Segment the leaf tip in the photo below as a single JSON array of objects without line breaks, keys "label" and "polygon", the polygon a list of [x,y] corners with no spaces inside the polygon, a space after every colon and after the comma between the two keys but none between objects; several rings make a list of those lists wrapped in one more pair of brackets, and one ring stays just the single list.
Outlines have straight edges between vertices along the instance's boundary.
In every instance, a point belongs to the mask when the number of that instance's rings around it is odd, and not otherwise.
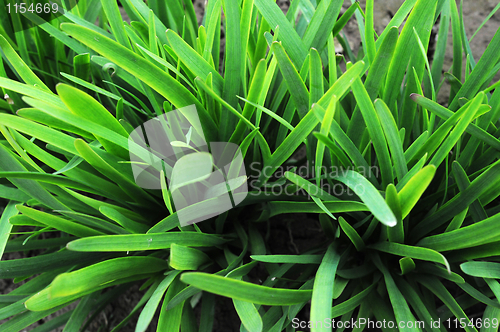
[{"label": "leaf tip", "polygon": [[422,96],[416,93],[412,93],[411,95],[410,93],[410,98],[414,101],[416,102],[418,99],[422,97]]},{"label": "leaf tip", "polygon": [[392,219],[386,220],[385,224],[387,225],[385,226],[391,227],[395,227],[397,224],[397,220],[394,216],[394,219],[390,218]]}]

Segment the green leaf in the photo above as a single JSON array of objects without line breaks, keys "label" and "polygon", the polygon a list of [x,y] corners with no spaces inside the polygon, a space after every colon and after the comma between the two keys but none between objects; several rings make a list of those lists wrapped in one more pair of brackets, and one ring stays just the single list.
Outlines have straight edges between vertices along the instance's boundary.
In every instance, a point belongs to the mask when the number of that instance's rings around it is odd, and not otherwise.
[{"label": "green leaf", "polygon": [[[442,278],[449,280],[458,284],[459,283],[465,283],[465,281],[462,276],[454,272],[449,273],[446,269],[439,266],[435,264],[427,263],[421,263],[423,264],[419,264],[419,271],[422,271],[422,273],[426,273],[435,275]],[[449,261],[453,261],[452,256],[454,255],[450,253],[449,257]]]},{"label": "green leaf", "polygon": [[156,34],[155,17],[155,15],[152,9],[149,12],[149,18],[148,23],[149,31],[149,47],[152,53],[158,55],[158,46]]},{"label": "green leaf", "polygon": [[431,182],[435,174],[436,170],[436,166],[432,165],[428,165],[419,171],[407,182],[403,188],[399,191],[398,196],[400,202],[402,217],[403,219],[407,216],[418,201],[427,188]]},{"label": "green leaf", "polygon": [[289,134],[285,140],[276,150],[267,161],[264,166],[265,172],[262,173],[255,185],[259,187],[265,184],[275,171],[290,157],[316,126],[318,122],[319,122],[314,113],[310,111],[301,120],[294,130]]},{"label": "green leaf", "polygon": [[0,122],[4,125],[14,129],[28,134],[73,154],[78,155],[78,153],[74,147],[74,138],[51,128],[47,127],[17,116],[0,113]]},{"label": "green leaf", "polygon": [[[284,175],[285,177],[298,186],[306,191],[314,200],[323,211],[329,215],[332,219],[336,219],[324,205],[319,199],[321,199],[327,201],[333,201],[337,200],[337,198],[329,194],[319,187],[302,178],[302,177],[296,174],[287,171]],[[317,200],[313,198],[317,198]]]},{"label": "green leaf", "polygon": [[[223,97],[232,107],[237,108],[238,100],[236,96],[240,94],[242,69],[246,56],[246,50],[242,50],[241,40],[242,38],[240,25],[241,9],[239,3],[228,0],[222,0],[225,22],[225,36],[226,40],[225,51],[224,78]],[[220,138],[225,141],[229,139],[237,122],[237,118],[233,114],[224,112],[220,120]]]},{"label": "green leaf", "polygon": [[[85,81],[84,80],[74,76],[64,73],[61,72],[61,76],[88,89],[96,92],[103,95],[115,100],[119,101],[122,97],[101,88]],[[124,99],[123,103],[128,106],[141,112],[143,110],[141,110],[131,103],[125,100]],[[92,58],[95,59],[95,57]]]},{"label": "green leaf", "polygon": [[248,90],[247,83],[247,71],[248,65],[246,60],[247,52],[249,49],[250,38],[252,29],[253,18],[256,13],[254,10],[254,0],[244,0],[241,4],[240,37],[241,35],[241,54],[240,58],[242,62],[242,66],[240,68],[243,86],[243,90],[246,95]]},{"label": "green leaf", "polygon": [[[393,278],[385,265],[381,261],[378,255],[373,255],[373,261],[379,270],[383,273],[387,290],[394,312],[395,317],[397,321],[402,322],[414,322],[415,318],[412,313],[405,298],[403,296],[395,283]],[[401,331],[421,331],[420,327],[414,326],[412,329],[405,324],[404,326],[400,326],[399,329]]]},{"label": "green leaf", "polygon": [[[147,150],[123,136],[99,124],[73,114],[58,108],[52,108],[48,113],[74,126],[81,128],[98,136],[106,137],[106,139],[127,150],[131,150],[135,154],[142,157],[145,160],[149,160],[150,154]],[[19,117],[9,117],[4,121],[11,127],[22,132],[27,133],[75,155],[80,155],[75,148],[75,139],[58,131],[45,127],[29,121],[25,122],[19,121]],[[40,104],[45,104],[33,99],[24,98],[30,104],[41,106]],[[64,166],[54,167],[58,169]],[[44,108],[39,109],[46,111]],[[1,119],[3,114],[0,114]]]},{"label": "green leaf", "polygon": [[[34,220],[28,217],[21,215],[16,215],[18,216],[13,216],[9,221],[10,224],[14,226],[30,226],[45,227],[45,225]],[[10,233],[6,234],[9,235]]]},{"label": "green leaf", "polygon": [[444,331],[444,326],[439,326],[437,327],[429,325],[431,321],[438,321],[439,319],[437,314],[435,310],[428,310],[428,306],[423,301],[424,299],[419,290],[414,283],[410,284],[406,280],[402,278],[397,279],[397,284],[402,293],[415,311],[418,316],[418,318],[426,324],[425,326],[426,330],[435,332]]},{"label": "green leaf", "polygon": [[342,229],[346,234],[349,238],[356,248],[356,250],[361,251],[364,249],[365,245],[364,241],[362,239],[357,232],[343,217],[339,217],[339,223]]},{"label": "green leaf", "polygon": [[[263,94],[266,75],[266,61],[262,58],[258,63],[256,68],[250,85],[250,89],[248,93],[247,99],[237,96],[241,99],[247,102],[244,107],[242,113],[243,117],[247,119],[251,119],[255,109],[255,107],[262,107],[258,104],[260,101],[260,96]],[[245,125],[244,120],[240,119],[236,127],[229,140],[229,142],[239,144],[243,138],[245,130]],[[275,113],[270,112],[269,116],[270,115]]]},{"label": "green leaf", "polygon": [[147,278],[152,276],[152,274],[135,274],[132,276],[127,278],[119,279],[100,285],[88,291],[65,297],[59,297],[55,298],[50,296],[50,286],[43,289],[32,296],[24,303],[27,309],[34,312],[46,310],[53,308],[62,304],[67,304],[76,300],[84,296],[96,291],[104,288],[111,287],[117,284],[121,284],[138,280]]},{"label": "green leaf", "polygon": [[[462,211],[464,206],[468,206],[473,202],[480,197],[481,194],[491,189],[500,179],[500,162],[495,162],[493,165],[471,182],[471,184],[464,190],[450,200],[434,213],[424,219],[416,225],[411,236],[415,239],[419,239],[446,222]],[[488,222],[480,225],[489,225],[484,227],[490,227]],[[493,217],[485,220],[494,219],[494,215]],[[450,234],[450,232],[442,235]]]},{"label": "green leaf", "polygon": [[444,256],[438,252],[430,249],[413,246],[402,244],[390,242],[381,242],[368,246],[371,248],[384,252],[396,255],[429,261],[444,264],[449,273],[451,273],[450,267],[448,262]]},{"label": "green leaf", "polygon": [[477,94],[480,89],[489,77],[492,70],[500,59],[500,54],[496,51],[500,46],[500,31],[497,31],[488,46],[470,75],[465,81],[462,87],[458,92],[449,106],[450,111],[455,111],[458,107],[459,99],[463,97],[470,99]]},{"label": "green leaf", "polygon": [[172,71],[186,83],[190,88],[194,90],[195,89],[193,85],[190,80],[183,75],[177,68],[157,55],[151,52],[142,46],[138,44],[135,45],[141,50],[141,51],[149,56],[160,64],[166,67],[170,70]]},{"label": "green leaf", "polygon": [[[286,127],[286,128],[291,131],[296,128],[294,127],[288,122],[280,116],[268,109],[262,106],[248,100],[242,97],[238,96],[238,98],[246,102],[247,105],[250,105],[265,113],[277,121],[282,125]],[[244,124],[244,123],[240,118],[240,122]],[[258,129],[256,128],[257,129],[252,129],[254,130]]]},{"label": "green leaf", "polygon": [[[206,9],[205,14],[205,18],[208,19],[208,25],[205,21],[207,28],[207,37],[204,48],[203,53],[203,58],[209,63],[211,59],[211,63],[217,64],[215,67],[217,68],[219,59],[217,58],[212,58],[212,54],[214,45],[214,40],[218,40],[220,38],[220,34],[217,33],[220,31],[221,17],[221,0],[217,0],[208,3]],[[216,50],[218,45],[215,45]],[[218,51],[214,54],[219,54]]]},{"label": "green leaf", "polygon": [[85,205],[90,207],[99,212],[102,207],[106,207],[117,211],[124,216],[133,220],[137,222],[144,222],[144,218],[140,215],[128,209],[112,204],[111,204],[85,196],[68,189],[65,189],[66,192],[77,199],[84,203]]},{"label": "green leaf", "polygon": [[241,120],[250,128],[253,130],[256,128],[254,125],[239,112],[220,96],[213,91],[201,78],[197,77],[194,82],[200,87],[223,106],[230,110],[232,114],[234,114]]},{"label": "green leaf", "polygon": [[396,217],[376,188],[364,177],[359,173],[349,170],[342,170],[340,175],[336,176],[328,176],[331,178],[339,181],[343,183],[353,190],[378,220],[385,225],[391,227],[395,226],[397,223]]},{"label": "green leaf", "polygon": [[[444,251],[460,249],[472,247],[493,242],[497,242],[500,235],[500,231],[498,228],[498,223],[500,219],[500,214],[497,214],[489,218],[468,226],[463,227],[452,231],[427,237],[424,238],[417,243],[418,246],[426,247],[438,251]],[[470,235],[474,233],[474,237]]]},{"label": "green leaf", "polygon": [[378,159],[380,164],[380,169],[382,180],[382,187],[385,187],[393,181],[392,163],[391,162],[388,149],[387,144],[381,124],[382,119],[379,120],[373,104],[360,78],[357,78],[352,85],[354,96],[358,104],[364,120]]},{"label": "green leaf", "polygon": [[24,193],[24,192],[19,189],[3,185],[0,185],[0,197],[10,200],[14,201],[23,202],[23,203],[30,199],[30,197]]},{"label": "green leaf", "polygon": [[0,262],[0,278],[4,279],[9,278],[22,277],[49,271],[53,271],[63,267],[68,268],[77,264],[86,264],[103,258],[104,254],[85,254],[65,250],[57,252],[27,258],[6,260]]},{"label": "green leaf", "polygon": [[466,283],[459,284],[458,286],[469,295],[473,298],[489,306],[495,307],[500,309],[500,303],[497,301],[491,299],[479,290],[475,288],[470,284],[465,282]]},{"label": "green leaf", "polygon": [[[318,206],[317,202],[301,202],[279,201],[267,202],[267,204],[269,209],[270,217],[280,214],[287,213],[301,213],[305,212],[310,213],[325,213],[322,207]],[[334,201],[332,202],[325,202],[323,203],[327,210],[331,213],[339,213],[359,211],[370,211],[365,204],[355,201]]]},{"label": "green leaf", "polygon": [[[123,2],[127,3],[129,8],[133,11],[135,15],[140,21],[146,25],[149,18],[150,9],[148,5],[142,1],[134,0],[126,0]],[[166,31],[166,28],[162,21],[155,16],[155,31]],[[167,37],[162,33],[158,33],[157,37],[162,44],[168,44]],[[179,15],[175,15],[177,20],[182,21],[183,14]],[[167,7],[171,9],[171,6]]]},{"label": "green leaf", "polygon": [[[338,142],[339,147],[345,152],[357,169],[364,172],[368,174],[368,179],[373,183],[378,185],[370,167],[362,155],[346,133],[345,133],[337,122],[338,121],[332,121],[330,129],[330,133],[334,139]],[[323,121],[325,114],[325,110],[317,103],[312,110],[319,121]],[[338,150],[334,148],[332,151]]]},{"label": "green leaf", "polygon": [[56,129],[67,131],[81,136],[90,139],[94,139],[93,135],[74,126],[68,124],[58,118],[51,115],[43,111],[31,108],[25,108],[17,110],[16,114],[24,118],[29,119],[34,121],[45,125],[51,128]]},{"label": "green leaf", "polygon": [[[412,94],[412,99],[417,103],[423,107],[431,111],[440,117],[446,120],[451,118],[453,115],[458,113],[459,111],[455,112],[455,113],[431,100],[424,97],[416,94]],[[474,123],[470,123],[466,129],[466,132],[479,139],[498,150],[500,150],[500,141],[492,135],[487,132],[483,129],[479,127]]]},{"label": "green leaf", "polygon": [[400,180],[406,175],[408,171],[405,158],[403,152],[402,143],[400,139],[397,125],[395,120],[386,104],[381,100],[379,99],[375,101],[375,108],[377,112],[378,118],[383,129],[391,154],[392,158],[394,162],[394,166],[398,180]]},{"label": "green leaf", "polygon": [[322,51],[327,41],[327,39],[336,25],[337,19],[342,7],[342,3],[338,1],[327,0],[319,3],[309,24],[304,34],[303,41],[306,48],[315,48],[320,51]]},{"label": "green leaf", "polygon": [[129,196],[138,202],[149,203],[154,199],[148,194],[127,176],[112,166],[97,153],[91,146],[81,139],[77,139],[74,143],[79,155],[89,163],[93,167],[108,178],[120,185]]},{"label": "green leaf", "polygon": [[104,299],[99,297],[99,292],[95,292],[90,294],[83,297],[79,302],[75,309],[71,312],[71,316],[67,322],[64,327],[63,332],[73,331],[81,328],[84,324],[88,316],[97,303],[98,303]]},{"label": "green leaf", "polygon": [[309,57],[309,92],[309,108],[321,98],[324,93],[324,89],[323,78],[324,80],[321,58],[319,52],[315,49],[311,47]]},{"label": "green leaf", "polygon": [[85,191],[91,193],[97,193],[93,189],[79,182],[70,179],[64,176],[59,176],[52,174],[41,173],[35,172],[0,172],[0,178],[31,179],[43,183],[48,183],[56,185],[63,186],[71,188]]},{"label": "green leaf", "polygon": [[474,277],[500,279],[500,263],[493,262],[479,261],[470,261],[461,264],[460,267],[463,272]]},{"label": "green leaf", "polygon": [[484,278],[484,280],[489,287],[490,288],[497,299],[500,298],[500,284],[496,280],[489,278]]},{"label": "green leaf", "polygon": [[[461,36],[459,17],[456,3],[449,1],[450,7],[452,29],[453,43],[453,59],[457,59],[462,58],[462,34]],[[457,78],[461,79],[462,75],[462,61],[454,61],[452,68],[452,74]],[[450,94],[450,97],[454,97],[458,91],[455,91]]]},{"label": "green leaf", "polygon": [[[87,118],[89,120],[110,129],[123,136],[128,138],[128,134],[115,117],[98,102],[93,98],[80,90],[65,84],[59,84],[57,87],[57,91],[62,100],[71,112],[78,116]],[[96,137],[108,151],[124,158],[128,158],[128,152],[122,148],[101,137]]]},{"label": "green leaf", "polygon": [[47,93],[52,94],[51,90],[44,84],[42,80],[36,76],[28,66],[14,50],[7,40],[0,34],[0,47],[5,55],[7,59],[27,85],[32,86]]},{"label": "green leaf", "polygon": [[124,228],[134,233],[144,233],[148,230],[148,226],[145,225],[128,218],[117,210],[108,206],[104,206],[99,207],[99,211],[105,216],[114,221],[120,225]]},{"label": "green leaf", "polygon": [[171,284],[173,280],[181,271],[173,271],[166,276],[156,288],[154,292],[150,298],[141,312],[139,316],[135,330],[137,332],[142,332],[146,331],[152,319],[163,296],[167,289]]},{"label": "green leaf", "polygon": [[432,278],[424,276],[420,276],[416,281],[422,284],[438,297],[451,311],[458,319],[464,321],[464,327],[467,332],[477,332],[477,331],[461,307],[454,298],[444,286],[438,279],[434,277]]},{"label": "green leaf", "polygon": [[352,66],[341,76],[335,82],[321,98],[318,103],[324,110],[328,105],[331,99],[334,96],[338,97],[339,99],[344,96],[355,80],[360,77],[364,70],[365,63],[363,61],[359,61]]},{"label": "green leaf", "polygon": [[[491,322],[500,320],[500,309],[494,307],[488,306],[487,306],[482,317],[482,321],[489,321]],[[488,327],[485,327],[484,324],[480,330],[482,332],[494,332],[497,328],[492,325]]]},{"label": "green leaf", "polygon": [[[52,195],[36,181],[33,180],[12,178],[8,180],[13,183],[13,184],[31,197],[51,208],[68,209],[68,208]],[[4,145],[0,144],[0,170],[4,170],[25,172],[28,170],[21,163]],[[18,118],[14,116],[13,118]]]},{"label": "green leaf", "polygon": [[12,201],[7,204],[0,217],[0,261],[2,257],[7,243],[9,238],[12,227],[12,223],[9,223],[9,219],[16,215],[18,213],[15,207],[16,202]]},{"label": "green leaf", "polygon": [[89,78],[91,69],[89,68],[91,67],[90,62],[90,53],[85,53],[83,54],[79,54],[74,57],[73,61],[74,71],[73,69],[74,77],[75,77],[80,79],[86,82]]},{"label": "green leaf", "polygon": [[399,260],[400,270],[401,268],[401,274],[403,275],[407,274],[411,272],[415,269],[415,264],[412,258],[408,257],[404,257]]},{"label": "green leaf", "polygon": [[[19,240],[12,240],[8,242],[5,248],[5,252],[12,252],[28,250],[33,250],[46,248],[50,248],[64,246],[70,241],[77,239],[71,236],[66,236],[68,237],[50,239],[42,240],[36,240],[32,239],[25,243]],[[23,216],[15,216],[10,219],[10,223],[14,223],[12,221]],[[28,219],[32,220],[29,218],[25,218]]]},{"label": "green leaf", "polygon": [[313,135],[321,142],[327,147],[328,147],[333,154],[339,159],[343,166],[347,168],[351,165],[351,162],[342,149],[341,149],[329,138],[325,135],[320,134],[322,133],[313,132]]},{"label": "green leaf", "polygon": [[289,305],[310,301],[312,292],[313,291],[307,290],[283,289],[264,286],[211,274],[199,272],[190,272],[181,274],[181,281],[188,284],[205,291],[239,300],[250,302],[255,304],[268,305]]},{"label": "green leaf", "polygon": [[179,58],[194,75],[206,80],[208,75],[211,73],[215,92],[220,95],[223,90],[224,80],[220,74],[200,55],[192,48],[176,33],[172,30],[167,30],[166,33],[170,46]]},{"label": "green leaf", "polygon": [[434,165],[439,166],[449,153],[453,147],[462,136],[468,126],[473,119],[478,110],[481,103],[484,97],[484,93],[480,92],[472,101],[462,117],[455,127],[441,145],[434,156],[429,163]]},{"label": "green leaf", "polygon": [[417,73],[421,78],[424,67],[424,62],[417,59],[421,59],[420,53],[413,31],[414,27],[422,41],[422,43],[427,46],[430,38],[430,33],[434,20],[434,15],[436,8],[437,2],[433,0],[418,0],[415,5],[411,13],[408,17],[398,40],[387,76],[387,82],[391,82],[391,84],[386,84],[385,89],[383,94],[386,104],[392,107],[400,91],[400,87],[407,69],[409,62],[413,63],[410,67],[415,67]]},{"label": "green leaf", "polygon": [[177,161],[172,170],[172,181],[170,184],[170,191],[172,194],[176,190],[184,186],[198,182],[207,179],[212,173],[213,159],[211,153],[201,152],[196,153],[192,153],[184,156]]},{"label": "green leaf", "polygon": [[338,317],[351,311],[358,307],[360,304],[365,303],[365,300],[367,297],[373,290],[378,283],[374,283],[355,295],[350,297],[349,299],[342,302],[333,306],[331,315],[333,319],[334,318]]},{"label": "green leaf", "polygon": [[306,264],[320,264],[322,260],[322,256],[318,255],[254,255],[250,256],[253,260],[262,262],[273,263],[277,263]]},{"label": "green leaf", "polygon": [[[470,184],[469,179],[465,171],[457,161],[454,161],[452,165],[453,174],[458,187],[460,191],[465,190]],[[483,220],[488,218],[488,217],[480,201],[476,200],[471,204],[469,208],[473,219],[476,222]]]},{"label": "green leaf", "polygon": [[49,227],[80,237],[94,236],[104,234],[101,232],[86,226],[81,225],[70,220],[66,219],[24,206],[18,205],[15,207],[24,215]]},{"label": "green leaf", "polygon": [[[327,136],[331,127],[332,122],[335,114],[337,100],[334,96],[331,101],[326,111],[326,113],[321,123],[320,132],[319,134],[323,136],[323,140],[318,139],[316,150],[315,160],[315,164],[316,184],[319,185],[321,184],[321,176],[323,163],[325,144],[324,142],[326,138],[326,142],[330,144],[328,146],[336,152],[342,156],[346,156],[338,152],[339,150],[333,142],[331,142]],[[321,75],[321,82],[322,80],[322,73]]]},{"label": "green leaf", "polygon": [[170,266],[177,270],[196,270],[203,264],[211,260],[206,254],[199,250],[185,246],[172,243],[170,250]]},{"label": "green leaf", "polygon": [[[430,66],[429,61],[427,55],[427,51],[422,42],[415,28],[413,28],[413,31],[418,44],[418,46],[421,52],[422,58],[424,59],[427,70],[428,77],[432,78],[432,75]],[[430,84],[431,95],[433,100],[436,100],[436,93],[434,81],[435,80],[431,79],[429,80]],[[413,70],[415,77],[419,77],[416,75],[418,75],[415,68],[413,66]],[[429,88],[430,87],[425,87],[428,89],[426,89],[428,92]]]},{"label": "green leaf", "polygon": [[185,286],[181,282],[177,276],[172,282],[164,298],[160,313],[158,324],[158,330],[169,331],[179,331],[181,323],[183,307],[185,302],[184,299],[179,305],[168,310],[167,305],[172,299],[174,297],[182,291]]},{"label": "green leaf", "polygon": [[57,212],[62,214],[73,219],[78,222],[93,229],[100,231],[107,234],[130,234],[131,232],[117,225],[116,224],[100,218],[88,215],[84,213],[75,212],[73,211],[56,210],[53,212]]},{"label": "green leaf", "polygon": [[67,46],[78,54],[88,53],[89,49],[88,48],[76,41],[63,32],[57,27],[46,21],[39,16],[35,14],[28,11],[22,14],[31,21],[38,26],[48,34],[63,44]]},{"label": "green leaf", "polygon": [[110,39],[103,36],[87,28],[73,24],[63,23],[60,28],[73,37],[123,68],[131,74],[139,78],[178,108],[195,104],[208,141],[214,141],[216,136],[216,127],[213,121],[200,103],[189,91],[173,78],[156,66],[124,47]]},{"label": "green leaf", "polygon": [[365,19],[365,45],[367,52],[368,62],[373,65],[376,55],[375,35],[374,24],[374,0],[369,0],[366,2]]},{"label": "green leaf", "polygon": [[102,8],[106,16],[111,28],[113,35],[121,45],[129,49],[131,49],[130,43],[124,28],[124,21],[121,16],[119,8],[117,2],[111,2],[101,2]]},{"label": "green leaf", "polygon": [[[407,148],[404,154],[406,160],[408,161],[413,160],[417,152],[420,152],[421,147],[427,142],[429,135],[429,131],[425,131],[421,133],[419,137],[415,139],[411,145]],[[408,174],[404,177],[408,179]],[[427,156],[428,152],[423,154]],[[398,182],[398,186],[400,186],[399,184]],[[402,182],[404,181],[399,181]]]},{"label": "green leaf", "polygon": [[[50,309],[39,312],[34,312],[28,311],[20,314],[16,316],[12,319],[7,322],[2,324],[2,328],[6,331],[22,331],[27,327],[37,322],[46,317],[63,308],[65,306],[63,305],[55,307]],[[66,313],[59,316],[63,316],[63,319],[67,319],[71,311]],[[43,324],[50,324],[50,322]]]},{"label": "green leaf", "polygon": [[49,296],[53,298],[62,297],[66,297],[86,292],[103,284],[119,278],[125,278],[137,274],[137,272],[144,273],[153,273],[161,271],[168,268],[167,262],[158,258],[152,257],[121,257],[107,260],[75,271],[58,275],[54,280],[49,287]]},{"label": "green leaf", "polygon": [[195,232],[170,232],[166,233],[133,234],[129,235],[97,236],[79,239],[68,243],[67,248],[74,251],[84,251],[88,252],[97,251],[111,252],[118,251],[129,251],[152,250],[165,249],[170,248],[172,244],[194,247],[214,246],[222,244],[226,241],[219,237],[214,235]]},{"label": "green leaf", "polygon": [[241,320],[243,325],[247,331],[252,332],[263,332],[263,323],[262,318],[259,313],[255,305],[252,303],[247,302],[236,299],[233,299],[233,303],[237,313]]},{"label": "green leaf", "polygon": [[[311,321],[318,322],[323,322],[331,319],[332,310],[331,310],[335,277],[340,257],[333,243],[328,248],[316,273],[312,293],[310,315]],[[319,328],[316,325],[310,330],[315,332],[323,329]]]},{"label": "green leaf", "polygon": [[174,214],[171,198],[171,194],[167,186],[167,184],[165,174],[163,170],[161,170],[160,175],[160,179],[162,195],[163,199],[168,210],[170,214],[170,215]]},{"label": "green leaf", "polygon": [[306,115],[309,109],[309,93],[305,85],[295,67],[291,61],[281,43],[275,41],[272,45],[272,50],[277,58],[279,67],[287,85],[288,89],[300,116],[302,118]]},{"label": "green leaf", "polygon": [[397,226],[387,229],[389,241],[399,243],[404,243],[404,239],[405,235],[401,208],[401,203],[396,188],[393,184],[389,184],[386,189],[385,196],[386,202],[393,212],[397,220]]},{"label": "green leaf", "polygon": [[279,38],[285,49],[289,50],[289,55],[292,62],[296,65],[303,63],[308,53],[308,48],[303,42],[290,22],[286,18],[281,10],[273,0],[254,0],[255,5],[264,18],[275,31],[278,26],[279,28]]}]

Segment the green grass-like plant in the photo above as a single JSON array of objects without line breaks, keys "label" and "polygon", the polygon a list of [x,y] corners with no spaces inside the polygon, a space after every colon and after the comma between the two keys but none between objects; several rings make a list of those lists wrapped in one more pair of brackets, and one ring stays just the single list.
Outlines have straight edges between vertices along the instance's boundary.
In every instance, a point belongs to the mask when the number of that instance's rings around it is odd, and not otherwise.
[{"label": "green grass-like plant", "polygon": [[[48,22],[27,11],[25,18],[36,25],[23,30],[20,21],[0,11],[0,89],[6,100],[0,100],[0,198],[6,203],[0,218],[0,257],[6,253],[36,251],[33,257],[0,261],[0,278],[26,281],[10,293],[0,295],[0,319],[11,318],[1,325],[1,331],[19,331],[79,300],[71,310],[44,323],[36,331],[48,331],[64,324],[64,331],[84,331],[101,310],[139,282],[144,293],[128,317],[102,329],[118,331],[134,319],[135,331],[146,331],[157,313],[157,331],[213,331],[215,295],[231,298],[241,322],[241,331],[304,331],[311,320],[310,331],[332,331],[326,322],[367,320],[393,322],[382,327],[383,331],[446,331],[461,326],[467,331],[497,331],[500,317],[500,214],[498,203],[500,192],[500,90],[491,82],[500,69],[500,31],[495,34],[481,58],[474,59],[465,31],[461,6],[450,0],[406,0],[380,36],[374,31],[374,0],[367,0],[365,12],[356,1],[340,16],[343,0],[293,0],[285,15],[273,0],[208,0],[200,27],[191,1],[121,0],[131,22],[125,22],[115,1],[81,0],[71,10]],[[239,144],[247,169],[249,193],[242,203],[222,215],[192,225],[181,226],[166,180],[161,178],[161,190],[143,189],[135,183],[130,162],[128,135],[139,125],[160,115],[195,104],[206,140]],[[323,239],[298,254],[278,255],[267,241],[270,225],[279,221],[283,214],[309,215],[319,221]],[[341,29],[355,16],[362,41],[356,55]],[[453,66],[445,69],[444,60],[449,30],[453,40]],[[433,25],[440,27],[434,52],[427,57]],[[438,103],[444,85],[451,86],[447,103]],[[334,38],[344,47],[343,56],[335,53]],[[353,331],[371,330],[365,323]],[[306,147],[305,157],[296,157],[302,147]],[[226,40],[221,49],[221,30]]]}]

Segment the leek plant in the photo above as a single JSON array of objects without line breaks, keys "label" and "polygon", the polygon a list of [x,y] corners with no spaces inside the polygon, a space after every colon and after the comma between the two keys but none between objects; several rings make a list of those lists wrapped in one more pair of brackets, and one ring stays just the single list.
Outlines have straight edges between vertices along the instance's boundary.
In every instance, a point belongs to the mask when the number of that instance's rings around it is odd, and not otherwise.
[{"label": "leek plant", "polygon": [[[5,206],[0,217],[0,256],[15,252],[35,251],[32,257],[0,261],[0,277],[20,284],[12,292],[0,295],[1,331],[20,331],[67,306],[70,310],[41,324],[36,331],[49,331],[62,325],[65,331],[85,331],[102,309],[139,283],[143,296],[126,318],[101,329],[116,331],[135,325],[135,331],[213,331],[216,296],[231,297],[243,331],[342,331],[346,328],[334,322],[357,322],[352,331],[372,330],[369,319],[384,331],[447,331],[460,328],[470,331],[498,331],[500,315],[500,213],[498,202],[500,194],[500,90],[492,81],[500,69],[500,31],[495,34],[481,58],[474,58],[465,30],[461,6],[450,0],[406,0],[379,36],[374,29],[373,0],[367,0],[364,11],[355,0],[341,15],[343,0],[293,0],[285,15],[273,0],[208,0],[201,26],[190,0],[121,0],[131,23],[126,23],[116,1],[82,0],[49,20],[27,11],[21,20],[0,9],[0,87],[5,100],[0,100],[0,197]],[[132,154],[149,151],[130,142],[129,135],[142,124],[194,104],[206,142],[228,142],[239,146],[246,170],[247,196],[233,208],[198,223],[182,224],[166,171],[159,170],[158,189],[141,187],[134,176]],[[270,226],[289,213],[316,217],[324,238],[302,253],[277,254],[268,239]],[[341,31],[350,19],[356,19],[362,43],[355,54]],[[449,31],[453,42],[453,64],[449,69],[444,62]],[[434,52],[428,53],[433,25],[440,27]],[[445,102],[437,103],[443,86],[451,86]],[[335,38],[343,45],[344,54],[335,54]],[[187,129],[169,122],[170,133]],[[3,9],[9,1],[0,0]]]}]

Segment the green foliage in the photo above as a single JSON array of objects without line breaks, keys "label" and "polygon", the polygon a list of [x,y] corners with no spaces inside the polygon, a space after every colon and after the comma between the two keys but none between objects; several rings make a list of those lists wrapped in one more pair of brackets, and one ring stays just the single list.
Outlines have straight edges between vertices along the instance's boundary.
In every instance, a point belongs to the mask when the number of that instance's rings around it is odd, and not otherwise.
[{"label": "green foliage", "polygon": [[[158,312],[157,331],[213,331],[215,295],[231,298],[243,331],[300,331],[295,322],[307,316],[313,321],[311,331],[332,331],[325,321],[363,319],[425,323],[420,328],[400,327],[383,331],[445,331],[447,318],[456,318],[468,332],[497,330],[500,311],[500,211],[498,207],[500,192],[500,89],[490,83],[500,69],[500,29],[481,57],[473,59],[460,8],[451,0],[406,0],[379,37],[374,30],[373,1],[367,1],[365,13],[356,2],[341,16],[342,0],[294,0],[285,15],[273,0],[208,0],[202,26],[198,26],[192,1],[120,1],[131,22],[123,19],[116,1],[80,0],[76,7],[48,23],[29,11],[25,16],[36,25],[19,32],[19,23],[0,12],[0,92],[7,97],[0,101],[0,204],[5,206],[0,218],[0,258],[7,253],[36,250],[34,257],[0,261],[0,278],[31,279],[0,298],[0,319],[10,318],[0,330],[17,332],[79,300],[69,311],[50,320],[36,330],[45,331],[64,325],[64,331],[83,331],[106,305],[141,281],[144,294],[129,316],[104,329],[120,330],[138,313],[135,331],[146,331]],[[193,225],[182,226],[171,195],[194,179],[180,177],[168,187],[163,169],[157,190],[141,188],[133,179],[129,151],[144,155],[147,151],[129,142],[128,135],[145,121],[188,105],[195,105],[207,142],[230,142],[240,146],[248,176],[249,195],[230,211]],[[321,240],[312,239],[309,250],[285,254],[269,240],[271,226],[286,214],[306,214],[321,225]],[[362,43],[356,55],[340,33],[350,17],[357,18]],[[206,179],[212,170],[198,168],[194,158],[186,158],[181,168],[197,174],[197,181]],[[445,68],[444,60],[449,30],[453,36],[453,67]],[[427,58],[433,25],[440,25],[436,48],[431,58]],[[335,54],[334,37],[344,46],[344,55]],[[201,306],[200,325],[196,324],[194,306]],[[212,164],[212,155],[204,154],[205,166]],[[225,33],[225,47],[221,48],[221,28]],[[441,88],[448,84],[452,87],[446,96]],[[479,304],[473,317],[468,309]],[[181,128],[171,123],[172,134]],[[296,156],[305,147],[305,158]],[[441,318],[441,327],[430,324]],[[463,76],[462,57],[467,60]]]}]

